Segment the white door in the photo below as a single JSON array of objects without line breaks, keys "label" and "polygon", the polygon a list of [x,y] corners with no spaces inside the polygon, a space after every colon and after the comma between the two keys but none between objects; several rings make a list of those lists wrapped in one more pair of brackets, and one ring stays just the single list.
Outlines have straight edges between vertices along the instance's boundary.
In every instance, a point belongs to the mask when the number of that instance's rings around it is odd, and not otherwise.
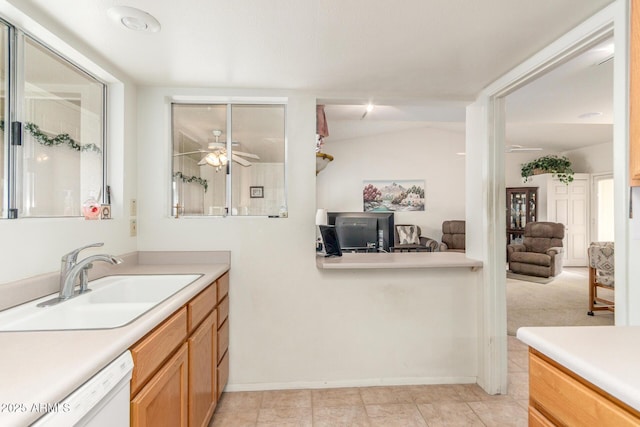
[{"label": "white door", "polygon": [[565,238],[563,242],[564,250],[564,258],[563,265],[568,266],[587,266],[587,248],[589,241],[589,182],[588,175],[580,174],[581,176],[574,176],[574,181],[567,185],[556,179],[552,180],[549,186],[547,211],[548,215],[548,221],[565,223]]}]

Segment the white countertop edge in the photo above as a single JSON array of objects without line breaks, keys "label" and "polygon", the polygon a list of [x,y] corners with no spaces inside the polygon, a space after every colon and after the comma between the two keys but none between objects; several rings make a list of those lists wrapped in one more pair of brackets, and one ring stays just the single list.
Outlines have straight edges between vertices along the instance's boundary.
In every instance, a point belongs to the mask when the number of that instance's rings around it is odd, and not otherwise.
[{"label": "white countertop edge", "polygon": [[[13,350],[0,352],[0,376],[2,383],[0,390],[0,403],[36,403],[51,404],[59,402],[107,365],[215,280],[230,269],[228,264],[188,265],[139,265],[120,268],[113,274],[202,274],[202,276],[173,296],[129,324],[119,328],[88,330],[12,332],[0,332],[0,348]],[[22,426],[32,423],[45,413],[27,412],[0,412],[0,426]]]},{"label": "white countertop edge", "polygon": [[[572,347],[571,341],[583,339],[585,337],[576,337],[576,332],[580,331],[582,336],[593,332],[592,345],[606,350],[607,343],[601,340],[616,333],[634,331],[636,343],[640,337],[640,327],[596,326],[572,327],[522,327],[517,330],[517,338],[529,346],[535,349],[594,385],[636,410],[640,411],[640,382],[634,383],[629,381],[629,377],[611,367],[620,368],[612,364],[612,358],[601,357],[597,361],[592,360],[593,353],[584,356],[584,351],[578,351]],[[637,352],[630,352],[628,369],[637,369],[638,357]],[[616,354],[622,351],[618,346],[612,347],[607,349]],[[560,332],[553,337],[548,333]]]},{"label": "white countertop edge", "polygon": [[316,255],[316,264],[319,269],[394,269],[419,268],[422,269],[429,268],[470,268],[474,270],[483,266],[481,261],[469,258],[463,253],[451,252],[436,252],[432,253],[426,252],[398,252],[394,253],[344,253],[342,257],[325,257],[321,255]]}]

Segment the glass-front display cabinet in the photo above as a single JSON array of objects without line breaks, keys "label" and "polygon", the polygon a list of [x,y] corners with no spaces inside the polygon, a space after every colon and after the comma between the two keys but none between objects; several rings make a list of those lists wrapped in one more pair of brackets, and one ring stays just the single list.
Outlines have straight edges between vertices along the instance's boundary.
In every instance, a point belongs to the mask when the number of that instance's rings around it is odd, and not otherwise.
[{"label": "glass-front display cabinet", "polygon": [[523,239],[524,228],[526,224],[537,220],[537,199],[538,187],[514,187],[506,189],[506,208],[507,244],[518,243],[522,243]]}]

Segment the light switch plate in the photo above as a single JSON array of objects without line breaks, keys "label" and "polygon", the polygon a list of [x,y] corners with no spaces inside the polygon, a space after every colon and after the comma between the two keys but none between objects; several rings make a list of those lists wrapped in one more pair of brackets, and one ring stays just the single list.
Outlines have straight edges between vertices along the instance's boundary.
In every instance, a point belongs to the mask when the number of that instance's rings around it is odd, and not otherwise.
[{"label": "light switch plate", "polygon": [[130,222],[130,236],[132,237],[137,236],[137,220],[135,219],[131,219]]},{"label": "light switch plate", "polygon": [[137,203],[136,199],[131,199],[130,204],[130,215],[133,216],[137,216]]}]

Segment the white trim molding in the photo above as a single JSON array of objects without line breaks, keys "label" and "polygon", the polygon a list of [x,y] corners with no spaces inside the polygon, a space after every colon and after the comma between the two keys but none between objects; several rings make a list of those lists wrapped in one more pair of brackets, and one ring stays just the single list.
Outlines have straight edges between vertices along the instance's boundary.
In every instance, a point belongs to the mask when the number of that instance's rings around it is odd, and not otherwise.
[{"label": "white trim molding", "polygon": [[[482,291],[480,299],[479,364],[478,384],[491,394],[505,394],[507,389],[506,296],[505,254],[505,217],[504,134],[505,124],[504,97],[515,90],[579,54],[605,38],[615,36],[616,54],[614,60],[614,150],[616,229],[616,255],[616,282],[624,286],[616,286],[616,300],[626,301],[627,220],[623,215],[628,211],[627,152],[627,63],[628,4],[626,0],[617,0],[488,86],[467,109],[466,134],[467,169],[466,186],[467,255],[484,262]],[[616,324],[627,324],[629,306],[622,303],[620,308],[616,307]]]}]

